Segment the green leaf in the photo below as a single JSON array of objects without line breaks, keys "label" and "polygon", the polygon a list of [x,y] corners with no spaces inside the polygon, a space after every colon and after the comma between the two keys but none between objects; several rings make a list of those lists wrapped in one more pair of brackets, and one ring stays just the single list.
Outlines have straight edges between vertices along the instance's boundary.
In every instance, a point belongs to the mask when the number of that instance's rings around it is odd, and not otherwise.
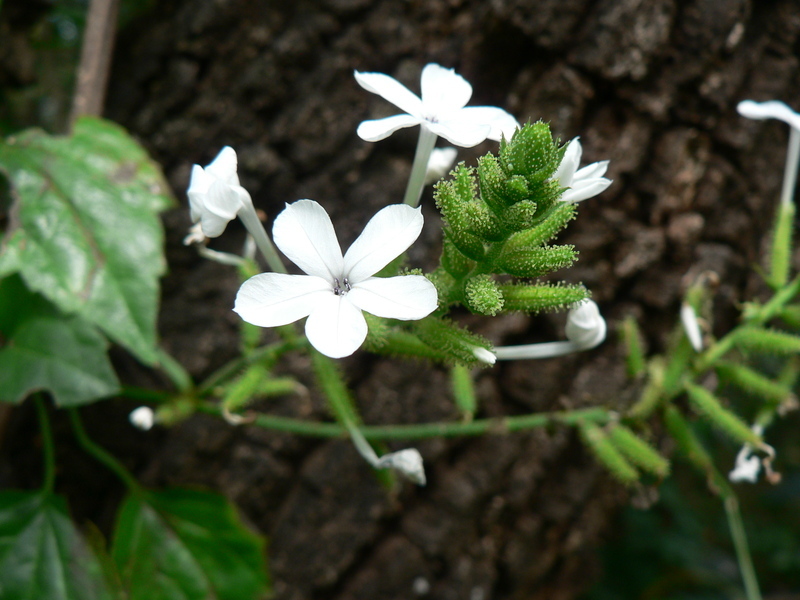
[{"label": "green leaf", "polygon": [[108,343],[95,327],[79,317],[64,316],[42,297],[27,290],[19,277],[11,276],[0,281],[0,334],[3,346],[0,350],[0,401],[21,402],[33,391],[48,390],[59,406],[73,406],[87,403],[113,395],[119,390],[119,384],[106,353]]},{"label": "green leaf", "polygon": [[111,596],[102,577],[100,565],[69,518],[62,498],[40,492],[2,492],[0,496],[0,599],[9,600],[110,600]]},{"label": "green leaf", "polygon": [[164,271],[163,232],[157,213],[171,205],[161,173],[142,148],[120,127],[100,119],[84,118],[76,123],[73,134],[68,137],[51,136],[39,130],[29,130],[0,144],[0,170],[8,177],[15,201],[12,211],[11,227],[0,252],[0,275],[19,271],[29,288],[40,293],[66,313],[76,313],[100,327],[108,336],[128,349],[146,364],[157,362],[155,322],[159,297],[158,278]]},{"label": "green leaf", "polygon": [[116,563],[129,600],[254,600],[263,597],[268,587],[263,540],[244,527],[231,504],[223,496],[197,491],[175,489],[141,496],[131,495],[124,502],[119,514],[111,553]]}]

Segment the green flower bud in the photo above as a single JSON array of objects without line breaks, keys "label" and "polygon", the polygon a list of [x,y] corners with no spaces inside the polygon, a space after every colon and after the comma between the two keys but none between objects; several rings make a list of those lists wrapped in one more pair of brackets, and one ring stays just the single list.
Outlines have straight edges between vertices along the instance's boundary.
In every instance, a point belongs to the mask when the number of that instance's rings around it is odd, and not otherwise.
[{"label": "green flower bud", "polygon": [[466,282],[465,289],[465,293],[466,303],[469,309],[476,313],[480,314],[493,316],[502,310],[504,303],[503,295],[499,288],[497,283],[488,275],[483,274],[471,278]]}]

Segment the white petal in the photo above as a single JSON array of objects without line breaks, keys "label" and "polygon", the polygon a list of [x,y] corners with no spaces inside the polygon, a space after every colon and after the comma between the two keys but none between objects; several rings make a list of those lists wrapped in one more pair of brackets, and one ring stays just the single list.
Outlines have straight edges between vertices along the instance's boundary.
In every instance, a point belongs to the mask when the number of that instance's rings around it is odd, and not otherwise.
[{"label": "white petal", "polygon": [[204,210],[205,204],[205,198],[208,190],[214,180],[211,176],[207,174],[201,166],[194,164],[192,169],[189,186],[187,190],[187,195],[189,199],[191,217],[193,222],[199,221]]},{"label": "white petal", "polygon": [[574,176],[579,166],[582,153],[582,149],[578,136],[570,141],[560,164],[552,178],[558,181],[564,187],[570,187]]},{"label": "white petal", "polygon": [[680,317],[684,330],[689,341],[694,350],[699,353],[703,348],[703,335],[696,312],[690,304],[683,302],[680,311]]},{"label": "white petal", "polygon": [[467,107],[459,111],[459,119],[479,124],[489,125],[491,128],[488,138],[498,142],[504,136],[506,140],[510,140],[515,131],[519,128],[519,123],[510,113],[498,107],[482,106],[475,107]]},{"label": "white petal", "polygon": [[442,178],[452,167],[455,161],[457,154],[457,149],[453,147],[447,147],[443,148],[434,148],[431,153],[426,169],[425,184],[428,185]]},{"label": "white petal", "polygon": [[419,237],[424,221],[420,208],[413,208],[405,204],[396,204],[385,207],[375,214],[367,224],[363,231],[346,252],[344,259],[344,273],[352,286],[373,275],[406,250]]},{"label": "white petal", "polygon": [[379,141],[389,136],[400,128],[410,127],[418,125],[422,122],[419,118],[406,114],[402,114],[374,120],[369,120],[361,122],[357,129],[357,133],[360,138],[365,141],[372,142]]},{"label": "white petal", "polygon": [[253,276],[243,283],[237,294],[234,309],[246,322],[263,327],[271,327],[288,324],[307,316],[322,302],[329,296],[335,297],[331,286],[327,281],[317,277],[301,275],[292,275],[277,273],[265,273]]},{"label": "white petal", "polygon": [[469,100],[472,94],[472,86],[452,69],[448,69],[432,62],[423,68],[421,76],[421,96],[426,118],[435,115],[446,119],[447,113],[463,108]]},{"label": "white petal", "polygon": [[143,431],[151,430],[155,422],[155,413],[149,406],[141,406],[134,410],[129,415],[129,422],[135,427]]},{"label": "white petal", "polygon": [[361,312],[349,299],[349,295],[341,296],[330,294],[317,304],[307,320],[305,328],[306,335],[310,343],[321,353],[332,358],[341,358],[353,354],[363,343],[368,332],[366,321]]},{"label": "white petal", "polygon": [[603,161],[595,162],[577,170],[572,181],[576,181],[584,179],[590,179],[602,177],[606,173],[609,163],[608,159]]},{"label": "white petal", "polygon": [[418,97],[395,79],[387,75],[380,73],[366,72],[366,73],[355,71],[354,74],[357,82],[361,87],[370,92],[377,94],[409,114],[417,117],[422,118],[422,103],[419,97]]},{"label": "white petal", "polygon": [[316,201],[304,199],[290,204],[277,216],[273,226],[273,239],[275,244],[283,253],[306,273],[325,279],[332,284],[335,278],[341,278],[343,273],[343,263],[341,250],[331,221],[326,211]]},{"label": "white petal", "polygon": [[454,145],[466,148],[470,148],[486,140],[490,135],[492,130],[490,125],[486,124],[478,124],[466,121],[454,119],[434,123],[426,121],[423,125],[435,134],[444,138]]},{"label": "white petal", "polygon": [[205,169],[207,173],[213,177],[230,185],[239,185],[239,181],[237,173],[237,157],[234,149],[226,145],[217,156]]},{"label": "white petal", "polygon": [[[215,180],[211,185],[202,199],[203,207],[199,212],[203,233],[208,237],[212,238],[221,235],[230,221],[234,219],[243,205],[243,196],[249,201],[249,196],[245,190],[239,186],[233,187],[219,180]],[[193,201],[190,195],[190,203]]]},{"label": "white petal", "polygon": [[380,317],[404,320],[417,320],[425,317],[436,309],[438,296],[435,286],[426,278],[420,275],[408,275],[386,278],[371,278],[361,282],[352,288],[347,297],[353,304],[365,311]]},{"label": "white petal", "polygon": [[778,119],[788,124],[795,129],[800,130],[800,115],[787,106],[785,103],[778,101],[768,101],[759,103],[751,100],[747,100],[740,102],[737,106],[737,111],[743,116],[753,119],[764,119],[773,118]]},{"label": "white petal", "polygon": [[601,193],[611,185],[612,181],[606,178],[595,179],[573,182],[574,187],[565,191],[561,197],[561,201],[574,203],[582,201],[595,196]]}]

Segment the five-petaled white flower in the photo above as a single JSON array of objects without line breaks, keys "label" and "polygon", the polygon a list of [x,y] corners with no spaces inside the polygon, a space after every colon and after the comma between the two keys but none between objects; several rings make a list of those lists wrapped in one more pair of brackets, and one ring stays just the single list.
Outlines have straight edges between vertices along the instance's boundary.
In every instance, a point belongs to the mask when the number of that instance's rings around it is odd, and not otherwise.
[{"label": "five-petaled white flower", "polygon": [[402,204],[386,206],[376,214],[343,256],[328,214],[317,202],[305,199],[289,204],[276,218],[273,228],[273,239],[278,248],[308,275],[293,275],[278,273],[265,273],[254,276],[244,283],[237,294],[234,310],[246,321],[262,327],[281,326],[308,316],[304,330],[309,341],[318,351],[332,358],[340,358],[353,354],[365,340],[368,330],[362,310],[380,317],[404,320],[418,320],[430,314],[437,306],[437,291],[433,284],[421,274],[380,278],[372,276],[406,250],[419,236],[424,222],[421,211]]},{"label": "five-petaled white flower", "polygon": [[364,121],[358,126],[357,133],[363,140],[373,142],[386,138],[398,129],[419,125],[459,147],[472,147],[488,139],[499,141],[503,135],[508,140],[519,125],[515,118],[503,109],[485,106],[465,107],[472,94],[472,86],[453,70],[431,62],[421,72],[421,98],[390,76],[380,73],[355,71],[355,77],[359,85],[368,91],[379,95],[407,113],[381,119]]},{"label": "five-petaled white flower", "polygon": [[608,188],[612,181],[602,176],[606,173],[609,162],[608,160],[596,162],[579,169],[582,152],[579,136],[570,141],[563,158],[553,177],[558,180],[561,186],[568,189],[562,194],[561,201],[575,203],[596,196]]},{"label": "five-petaled white flower", "polygon": [[237,171],[237,157],[233,148],[227,146],[222,149],[214,160],[205,168],[195,164],[192,169],[189,187],[187,191],[193,222],[200,223],[204,235],[208,237],[217,237],[221,235],[230,221],[234,219],[245,206],[252,206],[252,201],[248,192],[240,186]]}]

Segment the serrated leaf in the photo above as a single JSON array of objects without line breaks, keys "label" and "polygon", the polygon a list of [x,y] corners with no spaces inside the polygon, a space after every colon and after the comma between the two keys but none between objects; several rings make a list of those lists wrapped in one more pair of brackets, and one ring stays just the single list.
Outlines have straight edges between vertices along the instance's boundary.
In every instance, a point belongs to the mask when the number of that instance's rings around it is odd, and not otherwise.
[{"label": "serrated leaf", "polygon": [[40,293],[66,313],[76,313],[100,327],[108,336],[128,349],[146,364],[157,362],[155,323],[158,300],[158,277],[164,272],[163,233],[157,213],[171,205],[160,171],[143,150],[122,128],[100,119],[84,118],[76,123],[73,134],[68,137],[51,136],[40,130],[29,130],[0,144],[0,168],[8,177],[15,202],[12,211],[11,227],[0,251],[0,275],[19,271],[29,288]]},{"label": "serrated leaf", "polygon": [[17,275],[0,280],[0,337],[0,401],[21,403],[32,391],[49,390],[58,406],[73,406],[87,403],[116,394],[120,386],[106,353],[108,342],[93,325],[78,317],[63,315],[41,296],[29,292]]},{"label": "serrated leaf", "polygon": [[141,496],[131,495],[125,500],[119,514],[112,546],[112,555],[116,563],[129,600],[255,600],[264,596],[268,585],[262,539],[243,527],[234,508],[224,497],[214,494],[189,490],[170,490]]},{"label": "serrated leaf", "polygon": [[69,518],[62,498],[40,492],[5,492],[0,494],[0,599],[9,600],[110,600],[111,596],[108,591],[98,562]]}]

